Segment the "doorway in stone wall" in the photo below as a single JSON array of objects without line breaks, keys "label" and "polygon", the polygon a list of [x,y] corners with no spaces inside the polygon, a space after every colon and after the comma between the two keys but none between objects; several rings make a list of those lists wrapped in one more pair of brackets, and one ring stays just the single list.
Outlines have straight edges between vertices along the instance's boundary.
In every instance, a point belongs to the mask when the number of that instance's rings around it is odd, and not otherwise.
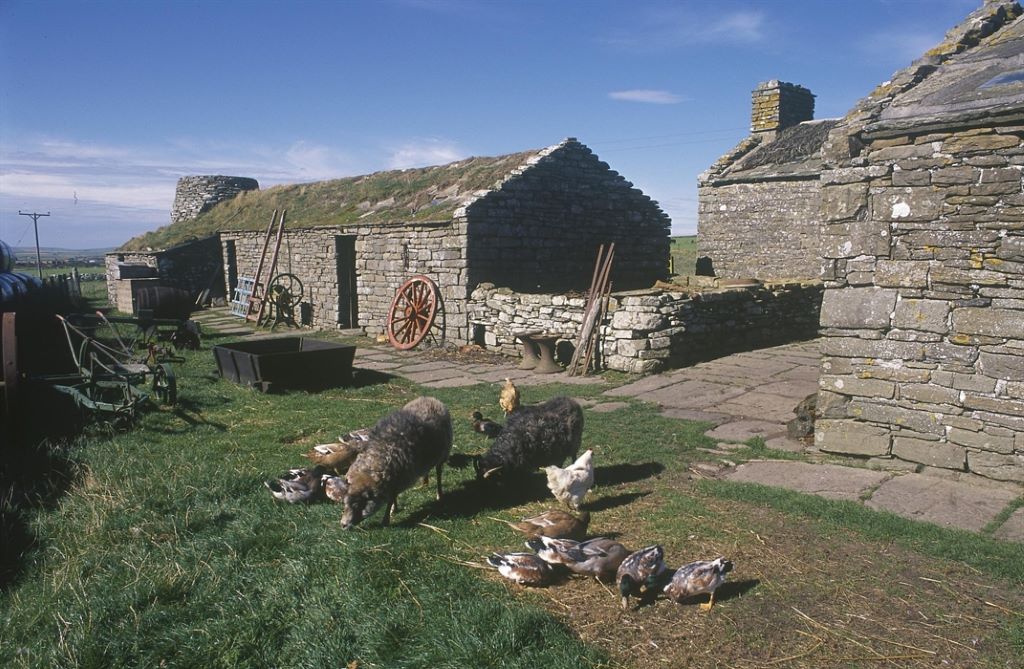
[{"label": "doorway in stone wall", "polygon": [[224,244],[224,256],[228,293],[229,299],[234,295],[234,291],[237,286],[237,260],[235,240],[226,240]]},{"label": "doorway in stone wall", "polygon": [[338,307],[338,325],[342,328],[354,328],[358,326],[358,309],[356,283],[355,256],[355,236],[335,236],[335,249],[337,269]]}]

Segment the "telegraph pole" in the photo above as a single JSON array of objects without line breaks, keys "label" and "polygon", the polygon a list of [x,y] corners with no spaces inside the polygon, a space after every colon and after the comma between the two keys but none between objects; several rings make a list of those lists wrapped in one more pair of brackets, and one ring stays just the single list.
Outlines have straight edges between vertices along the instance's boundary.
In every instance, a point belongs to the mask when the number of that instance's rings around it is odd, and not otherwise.
[{"label": "telegraph pole", "polygon": [[37,222],[39,217],[46,217],[50,216],[50,211],[44,214],[38,213],[24,213],[19,210],[19,215],[29,216],[33,218],[35,234],[35,238],[37,261],[37,271],[41,281],[43,278],[38,233],[38,227]]}]

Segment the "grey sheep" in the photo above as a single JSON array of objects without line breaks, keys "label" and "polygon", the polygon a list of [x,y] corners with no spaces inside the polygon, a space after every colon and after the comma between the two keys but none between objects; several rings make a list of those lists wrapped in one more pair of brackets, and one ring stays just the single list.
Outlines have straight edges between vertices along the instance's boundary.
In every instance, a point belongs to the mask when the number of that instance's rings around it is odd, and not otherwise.
[{"label": "grey sheep", "polygon": [[541,467],[551,465],[561,465],[568,459],[576,459],[581,444],[583,427],[583,413],[579,404],[571,398],[560,396],[537,405],[524,405],[510,415],[502,431],[494,440],[489,450],[474,461],[478,478],[488,478],[496,473],[506,476],[529,472]]},{"label": "grey sheep", "polygon": [[368,441],[347,471],[343,513],[341,522],[344,529],[350,529],[383,507],[386,511],[381,524],[388,525],[399,494],[421,478],[427,482],[431,468],[436,468],[437,486],[437,499],[442,495],[442,467],[449,455],[452,443],[452,425],[449,411],[441,401],[430,397],[418,397],[398,410],[384,417],[371,429]]}]

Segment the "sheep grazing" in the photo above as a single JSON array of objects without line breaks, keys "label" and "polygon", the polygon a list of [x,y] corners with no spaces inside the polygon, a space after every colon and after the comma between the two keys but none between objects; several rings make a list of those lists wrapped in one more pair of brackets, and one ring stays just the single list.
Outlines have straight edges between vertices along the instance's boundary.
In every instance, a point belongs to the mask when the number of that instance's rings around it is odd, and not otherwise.
[{"label": "sheep grazing", "polygon": [[350,529],[383,507],[386,511],[381,523],[388,526],[398,494],[408,488],[418,479],[428,480],[431,468],[436,468],[437,486],[437,499],[442,495],[442,467],[449,454],[452,443],[452,425],[449,411],[441,401],[430,397],[419,397],[398,410],[384,417],[371,429],[368,440],[346,473],[347,488],[341,524],[346,529]]},{"label": "sheep grazing", "polygon": [[560,396],[538,405],[524,405],[510,415],[503,429],[493,442],[489,450],[474,461],[478,478],[486,479],[500,473],[503,477],[530,472],[540,467],[551,465],[562,465],[568,459],[576,459],[581,444],[583,427],[583,413],[578,403],[568,397]]}]

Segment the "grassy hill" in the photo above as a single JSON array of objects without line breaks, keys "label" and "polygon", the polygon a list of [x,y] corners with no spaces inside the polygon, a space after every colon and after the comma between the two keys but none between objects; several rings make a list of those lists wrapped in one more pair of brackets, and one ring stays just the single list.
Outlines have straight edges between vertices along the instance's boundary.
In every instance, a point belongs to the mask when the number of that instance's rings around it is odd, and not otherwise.
[{"label": "grassy hill", "polygon": [[414,222],[446,220],[477,191],[494,187],[497,182],[537,152],[511,154],[494,158],[472,158],[441,166],[379,172],[367,175],[312,183],[275,186],[264,190],[244,192],[232,199],[218,204],[194,220],[171,224],[129,240],[121,250],[163,249],[194,238],[201,238],[226,230],[264,230],[269,223],[274,210],[287,210],[286,225],[293,227],[323,227],[363,223]]}]

